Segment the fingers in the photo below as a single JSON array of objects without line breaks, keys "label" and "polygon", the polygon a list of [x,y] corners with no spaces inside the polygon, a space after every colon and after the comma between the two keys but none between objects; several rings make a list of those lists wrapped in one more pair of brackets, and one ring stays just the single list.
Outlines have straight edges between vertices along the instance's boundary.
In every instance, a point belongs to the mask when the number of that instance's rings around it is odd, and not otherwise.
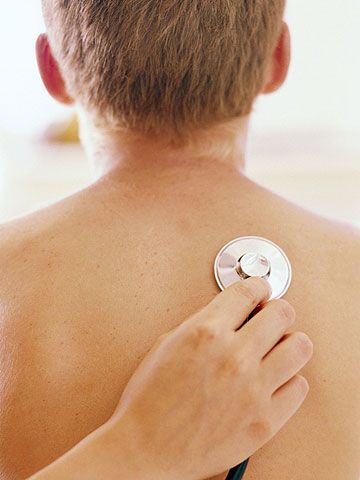
[{"label": "fingers", "polygon": [[271,295],[271,291],[269,283],[265,280],[257,277],[253,277],[248,279],[240,281],[232,285],[221,293],[216,296],[214,300],[196,315],[199,321],[215,322],[221,327],[236,330],[242,325],[253,310],[261,303],[266,302]]},{"label": "fingers", "polygon": [[272,399],[272,404],[273,420],[274,424],[278,426],[277,431],[293,416],[303,403],[309,391],[309,385],[306,379],[300,375],[295,375],[284,385],[273,394]]},{"label": "fingers", "polygon": [[274,392],[298,373],[310,359],[313,353],[313,344],[307,335],[301,331],[287,334],[284,338],[262,361],[262,368],[264,377],[268,386]]},{"label": "fingers", "polygon": [[260,312],[257,313],[237,334],[239,343],[243,345],[245,340],[251,350],[255,349],[255,353],[258,359],[262,359],[278,342],[295,321],[296,316],[294,308],[290,304],[284,300],[272,300],[265,305]]}]

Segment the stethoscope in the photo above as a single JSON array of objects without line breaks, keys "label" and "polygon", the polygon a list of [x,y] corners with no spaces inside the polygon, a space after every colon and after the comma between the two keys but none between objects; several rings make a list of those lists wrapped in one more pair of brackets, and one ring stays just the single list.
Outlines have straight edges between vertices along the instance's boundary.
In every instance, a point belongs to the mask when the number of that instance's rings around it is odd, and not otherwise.
[{"label": "stethoscope", "polygon": [[[216,257],[214,265],[214,273],[218,286],[222,291],[234,283],[252,277],[259,277],[266,278],[270,284],[272,291],[271,296],[269,300],[278,299],[284,296],[288,290],[290,286],[292,278],[292,271],[290,261],[282,249],[273,242],[264,238],[256,236],[248,236],[234,239],[225,245],[220,251]],[[232,469],[225,480],[238,480],[242,479],[248,464],[249,458],[240,465]]]}]

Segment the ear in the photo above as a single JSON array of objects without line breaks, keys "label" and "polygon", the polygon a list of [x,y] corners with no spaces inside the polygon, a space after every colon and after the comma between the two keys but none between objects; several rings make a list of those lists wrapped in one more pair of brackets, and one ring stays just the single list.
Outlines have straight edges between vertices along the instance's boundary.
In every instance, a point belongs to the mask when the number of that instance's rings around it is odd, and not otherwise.
[{"label": "ear", "polygon": [[39,70],[44,84],[50,95],[56,100],[62,103],[69,105],[73,104],[74,100],[69,95],[66,89],[65,83],[59,68],[58,64],[53,55],[51,49],[47,34],[41,34],[38,38],[36,44],[36,53]]},{"label": "ear", "polygon": [[287,24],[283,21],[281,32],[270,62],[266,76],[264,85],[261,93],[267,94],[274,92],[280,88],[285,81],[288,73],[291,57],[291,39],[289,29]]}]

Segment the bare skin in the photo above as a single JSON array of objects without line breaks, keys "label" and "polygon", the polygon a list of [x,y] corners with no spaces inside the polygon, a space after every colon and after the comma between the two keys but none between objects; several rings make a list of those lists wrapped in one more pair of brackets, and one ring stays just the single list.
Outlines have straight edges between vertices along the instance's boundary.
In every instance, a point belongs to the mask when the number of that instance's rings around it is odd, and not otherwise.
[{"label": "bare skin", "polygon": [[269,238],[285,249],[295,270],[293,284],[286,298],[297,310],[297,328],[307,333],[316,347],[313,359],[302,372],[310,383],[310,392],[302,408],[273,440],[252,457],[246,476],[249,480],[289,478],[293,480],[358,479],[360,451],[360,386],[358,381],[359,339],[358,307],[356,300],[359,258],[359,234],[348,226],[328,221],[301,209],[252,182],[232,166],[204,160],[195,162],[159,163],[115,169],[86,190],[32,215],[1,227],[1,333],[2,381],[1,452],[3,479],[25,478],[53,461],[110,418],[122,392],[137,366],[159,336],[208,303],[218,292],[212,273],[213,259],[223,244],[240,235],[259,235]]},{"label": "bare skin", "polygon": [[[110,418],[130,377],[158,337],[210,302],[219,292],[213,276],[213,261],[220,248],[229,241],[242,235],[259,235],[274,241],[287,252],[294,270],[294,279],[286,298],[296,309],[298,321],[296,328],[307,333],[314,343],[315,355],[302,372],[310,383],[310,392],[302,408],[273,440],[253,456],[246,474],[246,480],[359,480],[360,458],[359,310],[357,301],[360,257],[360,235],[352,227],[324,219],[300,208],[249,180],[244,173],[247,123],[245,118],[240,130],[225,129],[222,134],[207,136],[196,152],[170,150],[143,140],[127,145],[117,137],[97,145],[90,127],[86,144],[99,178],[92,186],[46,209],[3,226],[0,231],[1,385],[1,422],[0,455],[3,480],[25,478],[53,461]],[[44,83],[53,97],[65,103],[73,102],[51,52],[46,36],[40,36],[37,46],[38,61]],[[285,81],[290,59],[290,39],[288,29],[284,23],[265,76],[262,93],[274,92]]]},{"label": "bare skin", "polygon": [[[63,457],[35,476],[30,480],[59,480],[70,478],[89,480],[103,478],[110,480],[118,478],[152,480],[197,480],[224,470],[249,457],[273,437],[302,404],[309,390],[307,380],[297,372],[311,359],[313,348],[311,340],[302,332],[287,333],[288,328],[294,325],[295,311],[285,300],[273,300],[265,304],[271,294],[266,279],[252,278],[233,285],[214,298],[212,302],[169,333],[160,337],[134,374],[124,392],[115,413],[109,422],[88,437]],[[240,328],[254,308],[261,304],[261,309],[244,328]]]}]

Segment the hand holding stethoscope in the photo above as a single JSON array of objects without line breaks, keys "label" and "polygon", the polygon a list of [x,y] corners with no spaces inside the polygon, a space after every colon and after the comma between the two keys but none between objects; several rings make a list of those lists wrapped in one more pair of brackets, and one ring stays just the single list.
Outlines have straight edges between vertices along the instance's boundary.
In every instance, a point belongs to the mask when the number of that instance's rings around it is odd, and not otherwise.
[{"label": "hand holding stethoscope", "polygon": [[[108,480],[120,478],[150,480],[204,479],[216,475],[245,460],[272,438],[300,407],[309,391],[308,383],[298,372],[312,356],[312,343],[303,332],[287,333],[295,320],[295,311],[286,301],[276,299],[266,302],[272,295],[269,282],[261,278],[245,278],[237,281],[215,298],[211,303],[168,334],[161,337],[130,380],[110,421],[83,441],[61,459],[32,478],[38,480],[73,478],[89,480],[103,478]],[[265,260],[257,256],[260,252],[250,251],[256,256],[241,262],[241,255],[231,268],[256,268],[259,260],[262,268]],[[256,307],[257,313],[247,322]]]}]

